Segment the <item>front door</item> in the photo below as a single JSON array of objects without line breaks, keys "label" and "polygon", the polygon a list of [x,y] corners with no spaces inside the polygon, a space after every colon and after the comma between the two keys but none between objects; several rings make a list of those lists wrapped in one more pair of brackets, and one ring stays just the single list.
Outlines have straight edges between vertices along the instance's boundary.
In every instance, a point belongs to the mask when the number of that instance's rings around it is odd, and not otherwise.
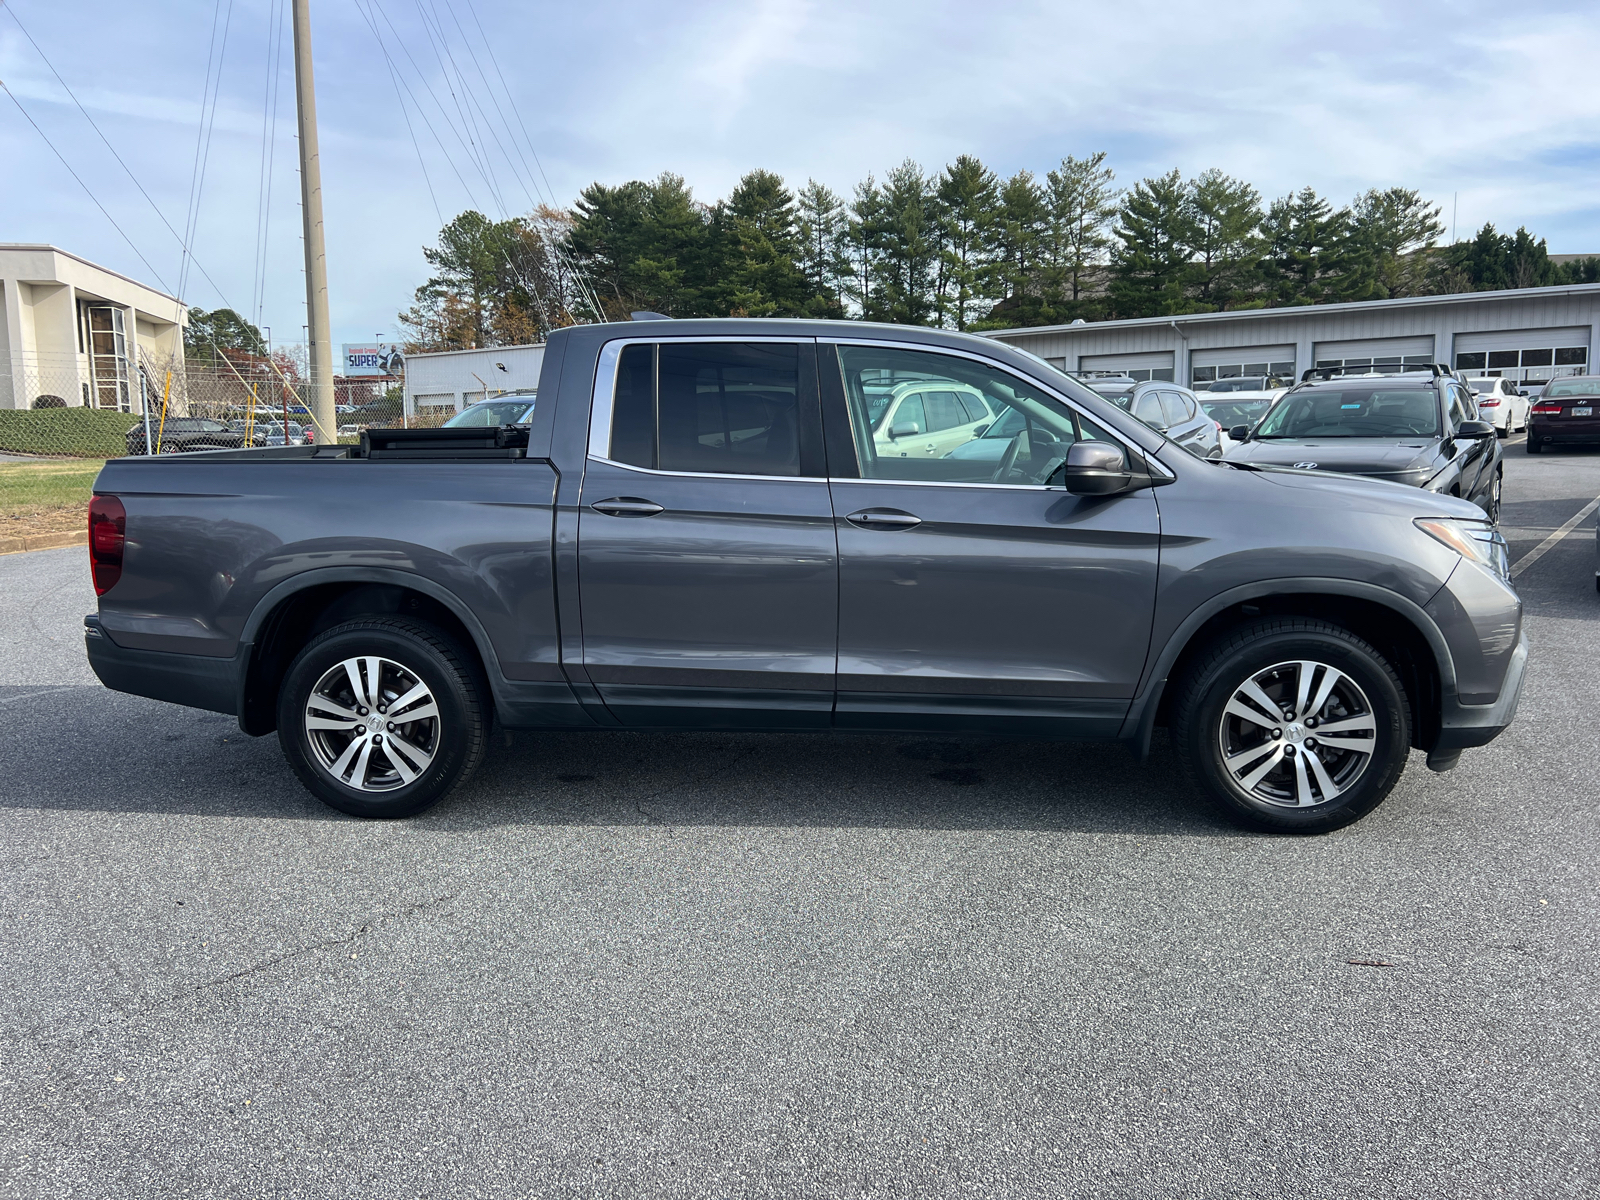
[{"label": "front door", "polygon": [[602,355],[579,517],[579,584],[584,671],[613,715],[626,726],[822,728],[830,723],[837,638],[837,555],[828,487],[823,477],[813,341],[662,341],[611,343]]},{"label": "front door", "polygon": [[[1111,498],[1075,497],[1058,485],[1068,446],[1078,438],[1117,440],[1040,387],[979,358],[874,345],[826,345],[820,358],[839,551],[839,675],[836,723],[842,727],[922,729],[988,727],[997,733],[1106,737],[1117,734],[1144,664],[1151,630],[1159,546],[1159,516],[1151,489]],[[867,400],[878,380],[919,377],[977,389],[997,416],[995,427],[1018,432],[931,460],[880,455]]]}]

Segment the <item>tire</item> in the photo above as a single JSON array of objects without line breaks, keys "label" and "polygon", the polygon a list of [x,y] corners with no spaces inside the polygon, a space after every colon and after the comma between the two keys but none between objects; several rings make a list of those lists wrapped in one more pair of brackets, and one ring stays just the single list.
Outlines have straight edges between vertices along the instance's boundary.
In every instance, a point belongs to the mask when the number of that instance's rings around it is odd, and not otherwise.
[{"label": "tire", "polygon": [[1498,469],[1491,484],[1486,512],[1491,522],[1497,526],[1501,511],[1503,490],[1503,467]]},{"label": "tire", "polygon": [[[1305,618],[1264,618],[1227,633],[1201,655],[1181,680],[1173,712],[1173,734],[1181,762],[1194,780],[1221,810],[1240,825],[1269,832],[1320,834],[1348,825],[1374,809],[1390,793],[1404,769],[1410,745],[1411,716],[1403,687],[1391,665],[1371,646],[1340,626]],[[1270,719],[1257,702],[1240,699],[1251,684],[1270,702],[1286,696],[1298,719]],[[1297,707],[1301,664],[1309,664],[1307,704]],[[1342,727],[1318,738],[1318,722]],[[1261,716],[1259,721],[1240,719],[1241,709]],[[1325,686],[1330,689],[1321,707],[1312,708]],[[1328,684],[1329,667],[1337,676]]]},{"label": "tire", "polygon": [[[297,654],[280,687],[277,718],[280,744],[297,776],[311,793],[338,811],[365,818],[404,818],[426,811],[468,780],[485,756],[492,716],[486,683],[476,657],[437,627],[418,621],[375,616],[351,621],[320,634]],[[416,698],[391,713],[372,701],[403,701],[408,693]],[[396,715],[415,717],[395,723],[385,719]],[[378,687],[372,688],[375,663]]]},{"label": "tire", "polygon": [[1541,452],[1541,447],[1530,432],[1527,440],[1525,444],[1526,452],[1530,454],[1537,454]]},{"label": "tire", "polygon": [[181,452],[181,448],[178,443],[171,441],[158,442],[158,454],[175,454]]}]

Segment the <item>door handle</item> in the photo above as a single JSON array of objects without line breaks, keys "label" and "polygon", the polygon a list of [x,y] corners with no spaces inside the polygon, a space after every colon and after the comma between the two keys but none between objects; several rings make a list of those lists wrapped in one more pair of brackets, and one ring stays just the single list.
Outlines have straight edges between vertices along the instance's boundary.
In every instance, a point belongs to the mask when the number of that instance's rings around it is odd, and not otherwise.
[{"label": "door handle", "polygon": [[913,515],[899,510],[887,509],[868,509],[849,514],[845,519],[858,527],[890,530],[911,528],[920,524],[922,519]]},{"label": "door handle", "polygon": [[634,497],[617,497],[595,502],[589,506],[596,511],[608,515],[623,517],[645,517],[652,516],[664,511],[663,507],[650,501]]}]

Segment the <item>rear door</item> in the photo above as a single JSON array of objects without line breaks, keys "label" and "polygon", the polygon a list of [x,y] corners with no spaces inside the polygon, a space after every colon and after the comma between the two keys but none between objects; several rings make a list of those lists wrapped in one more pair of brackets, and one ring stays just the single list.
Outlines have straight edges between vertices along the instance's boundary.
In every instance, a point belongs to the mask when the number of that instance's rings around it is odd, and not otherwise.
[{"label": "rear door", "polygon": [[663,340],[610,342],[601,353],[580,504],[578,551],[584,673],[621,724],[820,729],[830,724],[837,638],[837,549],[823,464],[816,392],[815,342],[809,339]]},{"label": "rear door", "polygon": [[[970,729],[988,726],[998,733],[1114,737],[1126,712],[1147,652],[1154,601],[1159,525],[1153,491],[1103,498],[1074,497],[1058,484],[1067,449],[1079,437],[1117,441],[1040,386],[976,356],[899,345],[842,342],[821,347],[819,357],[839,552],[839,686],[835,722],[844,728]],[[1019,427],[1000,457],[904,458],[881,455],[871,433],[867,385],[874,379],[901,374],[944,379],[980,391],[999,422]]]}]

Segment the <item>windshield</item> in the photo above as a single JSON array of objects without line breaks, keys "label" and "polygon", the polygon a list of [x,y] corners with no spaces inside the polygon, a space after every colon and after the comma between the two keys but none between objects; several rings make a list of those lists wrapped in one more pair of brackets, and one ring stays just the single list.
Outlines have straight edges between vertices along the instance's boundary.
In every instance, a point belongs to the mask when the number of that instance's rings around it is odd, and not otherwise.
[{"label": "windshield", "polygon": [[1386,389],[1354,386],[1345,388],[1312,390],[1284,397],[1268,415],[1255,435],[1260,438],[1368,438],[1437,436],[1439,431],[1438,396],[1432,388]]},{"label": "windshield", "polygon": [[1563,397],[1591,397],[1600,396],[1600,379],[1586,378],[1554,382],[1546,386],[1542,394],[1542,399],[1553,399]]},{"label": "windshield", "polygon": [[1129,410],[1132,398],[1134,394],[1134,389],[1130,387],[1122,390],[1103,390],[1099,388],[1094,389],[1096,393],[1104,399],[1114,404],[1125,411]]},{"label": "windshield", "polygon": [[1227,402],[1221,401],[1214,402],[1201,395],[1201,407],[1208,416],[1226,429],[1230,429],[1241,424],[1252,425],[1262,417],[1270,406],[1270,400],[1247,400]]},{"label": "windshield", "polygon": [[1206,390],[1211,393],[1217,393],[1270,390],[1270,381],[1263,377],[1232,377],[1212,382]]},{"label": "windshield", "polygon": [[502,425],[521,424],[530,422],[535,400],[531,396],[479,402],[468,407],[444,422],[444,427],[497,427]]}]

